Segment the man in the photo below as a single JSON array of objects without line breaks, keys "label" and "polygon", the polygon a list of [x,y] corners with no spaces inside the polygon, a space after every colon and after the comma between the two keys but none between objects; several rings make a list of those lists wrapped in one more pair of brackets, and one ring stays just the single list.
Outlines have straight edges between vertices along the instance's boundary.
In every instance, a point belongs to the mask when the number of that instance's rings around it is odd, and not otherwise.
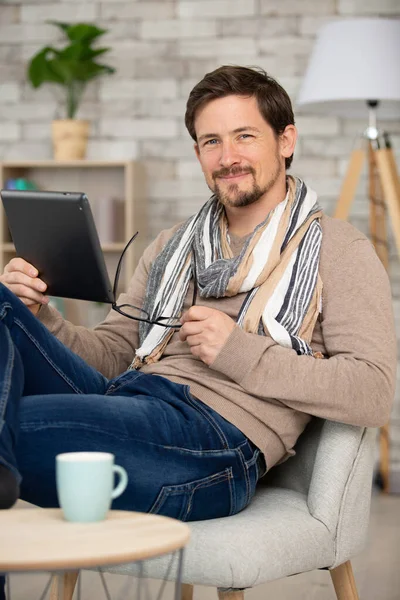
[{"label": "man", "polygon": [[72,325],[47,305],[46,288],[34,267],[15,257],[0,278],[0,412],[4,419],[0,435],[0,502],[3,509],[13,505],[18,495],[41,506],[57,506],[54,471],[56,454],[71,451],[109,451],[129,473],[128,490],[113,503],[115,508],[160,513],[188,521],[231,515],[243,509],[251,500],[258,479],[276,464],[291,456],[297,439],[312,416],[363,426],[380,426],[388,420],[394,394],[396,349],[389,280],[368,239],[349,224],[324,216],[314,193],[302,180],[286,175],[293,156],[297,135],[290,101],[285,91],[263,71],[241,67],[222,67],[209,74],[192,90],[187,104],[186,125],[195,142],[195,152],[213,196],[196,215],[183,224],[162,232],[144,253],[127,292],[118,299],[123,313],[113,312],[92,331]]}]

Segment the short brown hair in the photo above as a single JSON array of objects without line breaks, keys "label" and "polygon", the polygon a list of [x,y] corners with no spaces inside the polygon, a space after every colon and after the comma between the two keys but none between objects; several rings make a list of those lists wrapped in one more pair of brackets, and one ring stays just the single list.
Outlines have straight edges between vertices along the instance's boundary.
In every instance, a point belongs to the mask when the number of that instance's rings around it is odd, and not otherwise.
[{"label": "short brown hair", "polygon": [[[260,112],[266,122],[270,125],[277,136],[282,134],[288,124],[294,124],[294,115],[290,99],[287,93],[277,81],[266,73],[263,69],[257,67],[229,66],[222,66],[212,72],[205,75],[203,79],[193,88],[189,96],[186,107],[185,124],[192,138],[197,142],[196,134],[194,125],[197,111],[207,103],[215,99],[233,95],[256,97]],[[285,159],[286,170],[290,167],[294,155]]]}]

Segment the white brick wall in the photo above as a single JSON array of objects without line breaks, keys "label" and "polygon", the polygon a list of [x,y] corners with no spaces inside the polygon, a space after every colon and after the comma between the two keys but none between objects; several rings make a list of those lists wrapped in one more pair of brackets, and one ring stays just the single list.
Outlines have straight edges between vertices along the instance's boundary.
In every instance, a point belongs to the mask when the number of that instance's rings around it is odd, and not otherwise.
[{"label": "white brick wall", "polygon": [[[151,217],[151,236],[194,212],[209,195],[193,151],[193,144],[184,127],[183,118],[188,94],[193,85],[207,72],[224,63],[262,66],[277,78],[295,101],[317,30],[328,21],[353,16],[400,16],[399,0],[71,0],[0,0],[0,158],[51,158],[50,122],[59,112],[51,89],[32,90],[26,80],[26,62],[42,45],[55,43],[60,36],[57,29],[46,23],[47,19],[71,21],[90,20],[110,30],[103,40],[113,51],[103,60],[117,68],[116,74],[93,84],[86,95],[79,115],[93,121],[87,158],[137,158],[144,162],[149,181],[148,198]],[[306,178],[318,191],[322,205],[329,214],[333,211],[356,136],[365,129],[365,121],[323,117],[303,112],[296,119],[300,135],[292,172]],[[366,233],[368,226],[368,204],[365,197],[366,183],[364,174],[352,207],[352,222]],[[400,341],[400,266],[393,243],[391,247],[394,301]],[[400,472],[400,394],[398,389],[393,425],[394,467]],[[400,121],[387,123],[400,165]]]},{"label": "white brick wall", "polygon": [[183,40],[178,42],[178,53],[182,58],[189,57],[213,57],[217,56],[224,57],[234,56],[235,62],[241,62],[246,61],[248,56],[255,57],[257,53],[256,46],[256,40],[250,37],[229,37],[224,39],[204,40]]},{"label": "white brick wall", "polygon": [[16,122],[9,121],[5,122],[0,122],[0,139],[7,141],[19,140],[20,136],[20,125]]},{"label": "white brick wall", "polygon": [[178,85],[176,81],[171,79],[160,79],[151,81],[142,79],[138,80],[121,80],[109,77],[101,82],[100,87],[100,100],[103,101],[128,98],[128,99],[143,98],[163,98],[168,99],[175,98],[177,94]]},{"label": "white brick wall", "polygon": [[114,118],[110,120],[102,120],[100,124],[100,135],[105,137],[116,138],[147,139],[175,138],[177,134],[177,121],[169,119],[118,119]]},{"label": "white brick wall", "polygon": [[399,13],[399,5],[398,0],[383,0],[378,3],[374,0],[339,0],[338,7],[340,13],[346,16],[350,16],[355,14],[364,15],[375,15],[378,9],[380,15],[384,16],[387,15],[394,15]]},{"label": "white brick wall", "polygon": [[146,2],[108,2],[106,1],[97,3],[100,10],[100,17],[109,20],[115,20],[136,19],[140,22],[143,19],[168,19],[174,17],[176,13],[174,2],[163,1],[155,2],[150,0]]},{"label": "white brick wall", "polygon": [[194,0],[184,1],[177,2],[177,13],[180,18],[190,18],[194,19],[208,17],[226,17],[227,15],[237,17],[252,15],[256,15],[256,0]]},{"label": "white brick wall", "polygon": [[217,22],[212,20],[205,21],[198,19],[194,20],[184,19],[164,19],[166,20],[148,21],[142,21],[139,31],[140,38],[149,39],[155,40],[166,39],[193,38],[215,37],[217,33]]},{"label": "white brick wall", "polygon": [[6,82],[1,84],[0,103],[5,103],[18,102],[21,96],[21,87],[15,82]]},{"label": "white brick wall", "polygon": [[97,4],[89,4],[83,3],[77,6],[74,11],[71,11],[71,5],[67,3],[60,3],[56,2],[51,4],[40,4],[21,6],[21,21],[24,23],[40,23],[49,20],[56,20],[68,22],[73,22],[92,21],[98,17],[98,8]]},{"label": "white brick wall", "polygon": [[261,14],[272,16],[272,17],[286,15],[316,15],[324,14],[328,15],[335,14],[336,10],[336,4],[335,0],[325,0],[321,1],[317,0],[260,0]]},{"label": "white brick wall", "polygon": [[[57,30],[49,24],[35,23],[23,23],[23,22],[4,25],[0,18],[0,33],[1,45],[10,44],[16,46],[28,42],[39,42],[45,45],[45,44],[54,42],[58,36]],[[0,5],[0,11],[4,8]]]}]

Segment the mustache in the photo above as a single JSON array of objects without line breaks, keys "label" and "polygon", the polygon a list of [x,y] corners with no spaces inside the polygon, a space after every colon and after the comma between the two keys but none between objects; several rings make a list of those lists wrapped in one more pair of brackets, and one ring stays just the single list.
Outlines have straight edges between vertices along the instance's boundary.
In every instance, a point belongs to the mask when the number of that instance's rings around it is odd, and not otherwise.
[{"label": "mustache", "polygon": [[251,167],[244,168],[238,167],[233,167],[231,168],[223,168],[219,170],[212,173],[212,176],[213,180],[214,180],[221,177],[236,176],[242,174],[255,174],[255,169]]}]

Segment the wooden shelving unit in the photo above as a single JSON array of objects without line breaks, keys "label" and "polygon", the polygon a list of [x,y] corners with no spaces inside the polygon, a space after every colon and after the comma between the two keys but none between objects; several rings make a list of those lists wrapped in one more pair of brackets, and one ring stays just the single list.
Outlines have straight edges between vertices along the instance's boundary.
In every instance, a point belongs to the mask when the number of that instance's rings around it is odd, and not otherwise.
[{"label": "wooden shelving unit", "polygon": [[[141,164],[133,161],[54,161],[50,160],[28,161],[0,161],[0,189],[7,187],[7,181],[23,178],[33,182],[38,189],[57,191],[66,191],[85,192],[91,205],[95,220],[101,214],[102,206],[113,207],[114,233],[110,240],[110,231],[106,239],[102,239],[102,232],[97,221],[100,240],[111,280],[113,281],[118,259],[125,245],[135,232],[139,230],[139,235],[124,257],[123,270],[120,280],[120,291],[126,289],[138,261],[147,243],[147,219],[144,172]],[[3,208],[0,201],[0,273],[15,254],[15,250],[10,236]],[[75,319],[82,322],[81,318]]]}]

